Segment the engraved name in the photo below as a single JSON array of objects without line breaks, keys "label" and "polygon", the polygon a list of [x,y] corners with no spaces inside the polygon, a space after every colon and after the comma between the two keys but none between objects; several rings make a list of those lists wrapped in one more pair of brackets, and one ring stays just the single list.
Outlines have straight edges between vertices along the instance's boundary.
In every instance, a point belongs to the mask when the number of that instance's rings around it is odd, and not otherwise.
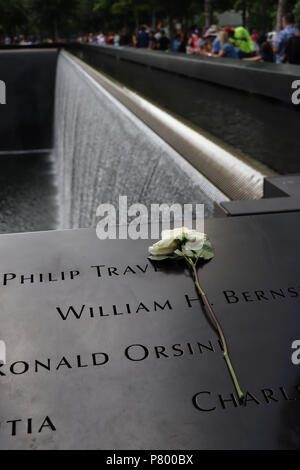
[{"label": "engraved name", "polygon": [[277,388],[263,388],[260,390],[254,392],[247,391],[243,400],[241,402],[234,393],[226,394],[228,395],[215,393],[206,390],[198,392],[192,397],[193,406],[199,411],[204,412],[213,412],[219,410],[229,410],[236,409],[241,407],[267,405],[279,403],[284,401],[289,402],[294,402],[300,399],[300,385],[296,385],[288,391],[287,391],[285,387],[281,386]]},{"label": "engraved name", "polygon": [[23,434],[39,434],[48,431],[52,432],[57,430],[52,419],[48,416],[44,417],[46,418],[38,419],[29,418],[23,419],[25,418],[19,419],[13,419],[5,421],[0,421],[0,431],[5,432],[11,436],[15,436]]},{"label": "engraved name", "polygon": [[[40,284],[57,282],[72,281],[82,275],[79,269],[73,269],[54,273],[53,272],[35,273],[22,273],[10,272],[0,273],[0,287],[17,286],[24,286],[34,284]],[[98,278],[116,278],[120,276],[133,275],[133,276],[147,274],[152,272],[158,272],[159,268],[153,264],[149,263],[138,265],[110,266],[102,264],[89,266],[88,269],[92,274],[94,276]]]}]

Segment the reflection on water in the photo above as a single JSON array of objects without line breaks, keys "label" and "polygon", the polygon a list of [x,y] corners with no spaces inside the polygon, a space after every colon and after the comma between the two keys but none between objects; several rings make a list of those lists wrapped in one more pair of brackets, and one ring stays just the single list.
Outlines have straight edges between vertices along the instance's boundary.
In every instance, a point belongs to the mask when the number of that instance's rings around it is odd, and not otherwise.
[{"label": "reflection on water", "polygon": [[26,232],[48,230],[57,228],[56,215],[56,189],[54,184],[53,167],[53,163],[48,154],[18,154],[16,155],[0,155],[0,233]]},{"label": "reflection on water", "polygon": [[81,58],[102,71],[166,109],[206,131],[247,155],[267,165],[280,173],[294,173],[300,171],[300,164],[298,140],[300,117],[300,107],[289,105],[270,99],[192,79],[120,60],[116,60],[110,56],[90,54],[81,50],[78,54]]}]

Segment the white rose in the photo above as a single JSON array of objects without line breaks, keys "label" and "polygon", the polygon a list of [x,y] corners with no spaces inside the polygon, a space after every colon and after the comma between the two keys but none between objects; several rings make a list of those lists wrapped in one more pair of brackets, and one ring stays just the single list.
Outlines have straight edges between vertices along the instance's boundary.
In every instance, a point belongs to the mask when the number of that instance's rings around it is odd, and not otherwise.
[{"label": "white rose", "polygon": [[170,238],[169,238],[158,241],[153,246],[149,247],[149,253],[154,256],[159,255],[167,255],[171,254],[177,249],[178,245],[178,241]]},{"label": "white rose", "polygon": [[150,254],[155,256],[158,255],[169,255],[173,253],[179,246],[179,242],[185,241],[184,247],[188,250],[199,251],[203,246],[206,236],[205,234],[196,231],[185,227],[182,227],[171,230],[162,230],[162,239],[149,248]]},{"label": "white rose", "polygon": [[172,230],[163,230],[162,233],[162,239],[182,240],[185,238],[188,238],[189,234],[193,231],[185,227],[179,227],[181,228],[176,228]]},{"label": "white rose", "polygon": [[204,243],[206,239],[206,235],[203,233],[192,230],[188,236],[185,238],[187,238],[187,242],[185,244],[185,248],[188,250],[198,251],[202,248]]}]

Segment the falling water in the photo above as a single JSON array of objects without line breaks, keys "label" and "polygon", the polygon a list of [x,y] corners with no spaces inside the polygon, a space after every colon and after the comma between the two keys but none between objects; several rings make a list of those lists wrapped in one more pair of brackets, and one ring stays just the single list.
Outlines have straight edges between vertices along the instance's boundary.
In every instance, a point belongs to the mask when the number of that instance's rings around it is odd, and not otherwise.
[{"label": "falling water", "polygon": [[227,199],[220,192],[177,153],[101,87],[65,53],[61,53],[58,62],[56,82],[55,107],[55,150],[57,159],[60,215],[60,228],[72,228],[96,226],[96,207],[101,203],[111,203],[117,206],[119,195],[128,196],[128,204],[143,203],[148,207],[152,203],[204,203],[207,217],[212,215],[214,201]]}]

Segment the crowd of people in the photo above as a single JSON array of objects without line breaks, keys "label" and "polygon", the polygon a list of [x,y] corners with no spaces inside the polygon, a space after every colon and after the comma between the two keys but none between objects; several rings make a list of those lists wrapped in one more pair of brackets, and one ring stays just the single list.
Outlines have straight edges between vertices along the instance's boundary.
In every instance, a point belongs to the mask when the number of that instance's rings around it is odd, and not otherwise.
[{"label": "crowd of people", "polygon": [[[2,37],[0,37],[0,44],[2,44],[6,46],[26,46],[31,45],[46,44],[50,44],[55,43],[53,39],[49,37],[45,37],[41,38],[34,35],[30,35],[26,36],[21,34],[12,37],[8,35],[6,35]],[[66,41],[60,40],[60,42],[64,42]]]},{"label": "crowd of people", "polygon": [[[143,24],[135,35],[130,35],[128,31],[112,32],[105,34],[101,32],[75,36],[70,39],[83,43],[120,47],[121,46],[129,46],[137,48],[164,51],[171,51],[193,55],[201,55],[253,61],[300,64],[300,29],[296,25],[293,13],[287,13],[284,17],[282,30],[277,34],[273,33],[267,34],[253,30],[249,32],[243,25],[234,28],[227,26],[212,25],[208,28],[202,28],[195,26],[188,32],[183,31],[180,24],[176,25],[177,29],[171,40],[167,28],[160,22],[154,30]],[[12,39],[6,35],[2,42],[7,45],[14,44],[25,45],[43,42],[51,43],[53,39],[38,40],[31,36],[27,38],[20,36]]]},{"label": "crowd of people", "polygon": [[78,42],[84,42],[110,46],[129,46],[146,49],[184,53],[191,55],[204,55],[212,57],[219,57],[267,62],[287,63],[300,65],[300,30],[295,24],[295,19],[293,13],[287,13],[283,20],[283,28],[278,34],[272,33],[268,35],[263,32],[258,33],[255,29],[250,32],[243,26],[233,28],[228,26],[222,27],[213,24],[208,28],[193,27],[189,32],[185,32],[178,28],[171,42],[167,29],[161,24],[154,30],[144,25],[132,36],[125,31],[115,33],[111,32],[106,35],[102,33],[86,35],[78,38]]}]

